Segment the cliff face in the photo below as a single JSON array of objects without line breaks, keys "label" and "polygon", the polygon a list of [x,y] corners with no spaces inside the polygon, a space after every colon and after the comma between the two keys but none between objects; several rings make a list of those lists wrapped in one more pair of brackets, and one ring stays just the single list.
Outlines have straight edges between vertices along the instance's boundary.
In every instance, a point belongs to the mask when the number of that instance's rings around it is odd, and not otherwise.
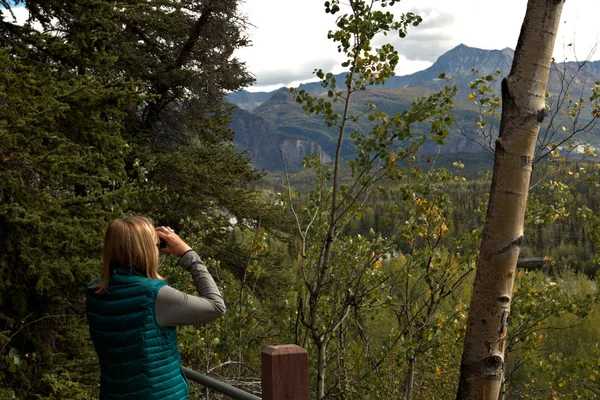
[{"label": "cliff face", "polygon": [[322,162],[327,163],[331,162],[332,160],[331,156],[325,153],[324,151],[317,143],[310,141],[295,139],[290,140],[285,140],[281,142],[280,146],[287,165],[292,166],[296,169],[302,165],[302,161],[304,157],[309,156],[314,153],[319,155]]},{"label": "cliff face", "polygon": [[245,110],[235,109],[231,127],[236,133],[235,141],[239,151],[246,151],[248,156],[257,168],[269,170],[283,170],[281,155],[282,153],[288,169],[293,170],[301,168],[303,158],[313,153],[321,155],[322,162],[331,162],[331,157],[314,141],[287,137],[277,130],[271,122],[261,116],[255,115]]}]

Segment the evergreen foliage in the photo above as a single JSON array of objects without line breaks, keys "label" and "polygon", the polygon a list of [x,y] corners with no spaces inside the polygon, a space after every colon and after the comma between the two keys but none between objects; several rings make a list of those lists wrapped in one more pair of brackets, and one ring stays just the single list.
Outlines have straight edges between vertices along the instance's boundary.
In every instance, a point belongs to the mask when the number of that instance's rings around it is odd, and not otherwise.
[{"label": "evergreen foliage", "polygon": [[13,388],[20,396],[60,394],[61,376],[72,382],[80,379],[72,362],[83,357],[90,368],[93,364],[83,317],[83,289],[99,272],[102,236],[108,220],[123,213],[145,214],[162,224],[185,229],[188,235],[203,234],[203,245],[198,250],[207,257],[232,253],[224,267],[236,271],[245,268],[237,262],[239,248],[230,245],[228,230],[221,229],[235,223],[251,226],[271,226],[282,221],[277,212],[248,189],[247,183],[261,176],[243,155],[234,151],[229,123],[230,110],[224,99],[227,90],[236,90],[252,81],[243,64],[231,56],[235,49],[247,44],[244,34],[245,21],[237,12],[238,1],[130,1],[119,3],[100,0],[32,1],[1,2],[6,7],[26,5],[30,18],[24,26],[15,25],[8,16],[0,24],[0,229],[2,254],[0,258],[0,328],[2,332],[0,351],[7,363],[0,363],[0,386]]}]

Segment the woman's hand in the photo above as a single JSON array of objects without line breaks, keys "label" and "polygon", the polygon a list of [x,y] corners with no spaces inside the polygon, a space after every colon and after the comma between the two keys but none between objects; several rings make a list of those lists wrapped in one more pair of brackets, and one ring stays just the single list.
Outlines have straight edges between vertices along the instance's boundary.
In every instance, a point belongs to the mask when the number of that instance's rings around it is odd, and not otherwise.
[{"label": "woman's hand", "polygon": [[168,227],[161,226],[159,227],[155,227],[155,230],[159,237],[161,239],[166,243],[166,247],[159,249],[161,254],[169,254],[177,256],[181,256],[192,248],[184,242],[172,229]]}]

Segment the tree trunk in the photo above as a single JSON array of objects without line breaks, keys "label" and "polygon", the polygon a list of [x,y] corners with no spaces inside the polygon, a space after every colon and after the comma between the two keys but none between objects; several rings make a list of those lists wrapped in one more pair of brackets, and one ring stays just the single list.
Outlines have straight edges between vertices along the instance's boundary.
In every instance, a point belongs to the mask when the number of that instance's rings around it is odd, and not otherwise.
[{"label": "tree trunk", "polygon": [[508,319],[517,260],[523,237],[523,224],[535,146],[541,124],[546,114],[545,95],[554,43],[564,0],[529,0],[510,74],[502,83],[502,117],[499,137],[496,143],[494,169],[487,214],[465,336],[457,400],[468,399],[498,399],[503,376],[504,356]]},{"label": "tree trunk", "polygon": [[409,363],[407,372],[406,376],[405,387],[405,400],[410,400],[412,397],[412,393],[414,382],[415,365],[416,363],[417,353],[415,352],[409,359]]},{"label": "tree trunk", "polygon": [[326,364],[326,360],[327,350],[326,352],[327,342],[322,340],[318,348],[318,365],[317,388],[317,399],[320,400],[324,398],[325,394],[325,382]]},{"label": "tree trunk", "polygon": [[498,400],[505,400],[506,388],[505,382],[503,378],[500,390],[500,394],[499,395]]}]

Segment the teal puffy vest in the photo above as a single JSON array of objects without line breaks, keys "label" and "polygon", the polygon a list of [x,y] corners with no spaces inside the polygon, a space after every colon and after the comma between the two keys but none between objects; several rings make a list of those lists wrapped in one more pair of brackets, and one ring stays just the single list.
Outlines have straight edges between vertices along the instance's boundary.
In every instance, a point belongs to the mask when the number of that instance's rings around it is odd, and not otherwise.
[{"label": "teal puffy vest", "polygon": [[86,311],[92,340],[99,358],[101,371],[100,400],[176,400],[187,399],[189,388],[182,371],[175,327],[160,327],[155,320],[154,303],[158,290],[167,283],[144,277],[119,266],[109,280],[108,294],[96,295],[89,286],[86,293]]}]

